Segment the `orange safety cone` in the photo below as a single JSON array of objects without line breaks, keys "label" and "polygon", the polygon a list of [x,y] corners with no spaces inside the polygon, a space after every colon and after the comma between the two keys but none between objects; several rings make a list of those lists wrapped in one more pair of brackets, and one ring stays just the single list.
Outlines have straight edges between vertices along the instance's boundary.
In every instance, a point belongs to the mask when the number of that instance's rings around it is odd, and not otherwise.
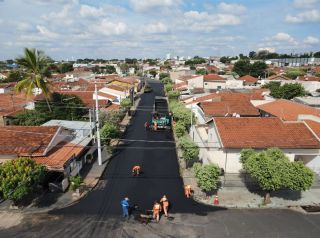
[{"label": "orange safety cone", "polygon": [[214,205],[219,205],[219,199],[217,195],[216,195],[214,199]]}]

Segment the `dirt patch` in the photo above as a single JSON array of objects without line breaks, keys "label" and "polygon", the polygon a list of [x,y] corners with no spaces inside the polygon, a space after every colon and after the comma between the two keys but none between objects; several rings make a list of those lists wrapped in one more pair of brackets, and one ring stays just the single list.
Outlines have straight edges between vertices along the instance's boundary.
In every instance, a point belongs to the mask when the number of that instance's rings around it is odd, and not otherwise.
[{"label": "dirt patch", "polygon": [[22,221],[24,217],[24,215],[20,213],[6,212],[5,210],[4,212],[0,212],[0,229],[6,229],[15,226],[19,225]]}]

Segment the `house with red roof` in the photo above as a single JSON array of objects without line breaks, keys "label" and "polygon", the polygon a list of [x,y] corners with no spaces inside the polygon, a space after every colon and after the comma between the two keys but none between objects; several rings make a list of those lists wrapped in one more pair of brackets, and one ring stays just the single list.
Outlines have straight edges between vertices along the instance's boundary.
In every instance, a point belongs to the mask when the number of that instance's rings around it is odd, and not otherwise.
[{"label": "house with red roof", "polygon": [[203,76],[203,85],[204,89],[215,89],[219,90],[227,88],[226,87],[226,85],[227,79],[220,76],[221,75],[215,74],[208,74]]},{"label": "house with red roof", "polygon": [[257,84],[258,80],[258,79],[250,75],[247,75],[243,76],[237,79],[238,80],[242,80],[244,84],[244,85],[253,86]]},{"label": "house with red roof", "polygon": [[240,153],[242,149],[251,148],[258,150],[263,150],[274,147],[280,148],[289,158],[291,161],[300,160],[304,162],[309,167],[315,171],[320,172],[319,168],[314,166],[312,161],[316,159],[320,152],[320,141],[304,122],[285,122],[278,118],[274,117],[213,117],[206,125],[196,126],[192,131],[194,140],[200,143],[200,158],[205,164],[212,163],[216,164],[227,173],[239,173],[242,169],[242,165],[240,161]]}]

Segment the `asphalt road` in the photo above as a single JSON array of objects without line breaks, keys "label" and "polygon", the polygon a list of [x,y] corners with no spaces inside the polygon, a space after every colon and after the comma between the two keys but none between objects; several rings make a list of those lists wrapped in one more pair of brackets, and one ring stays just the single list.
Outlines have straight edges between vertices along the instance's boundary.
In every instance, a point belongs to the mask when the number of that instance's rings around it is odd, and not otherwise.
[{"label": "asphalt road", "polygon": [[[149,119],[153,104],[154,95],[163,95],[162,85],[152,80],[151,85],[155,90],[151,93],[142,95],[138,109],[125,135],[126,143],[120,147],[106,170],[97,187],[78,203],[65,209],[55,210],[48,214],[30,215],[25,217],[23,224],[9,229],[0,231],[0,237],[92,237],[96,238],[101,237],[307,237],[319,237],[320,229],[320,215],[306,215],[288,210],[265,209],[261,210],[229,210],[202,205],[184,197],[182,180],[179,175],[179,170],[175,148],[171,132],[149,132],[144,130],[144,123]],[[126,196],[143,211],[152,208],[154,200],[159,200],[163,194],[167,195],[172,206],[170,212],[172,217],[170,221],[163,217],[159,224],[152,223],[147,225],[141,224],[133,219],[126,221],[121,218],[121,212],[120,201]],[[143,174],[139,177],[132,177],[130,173],[132,166],[137,164],[141,165]]]}]

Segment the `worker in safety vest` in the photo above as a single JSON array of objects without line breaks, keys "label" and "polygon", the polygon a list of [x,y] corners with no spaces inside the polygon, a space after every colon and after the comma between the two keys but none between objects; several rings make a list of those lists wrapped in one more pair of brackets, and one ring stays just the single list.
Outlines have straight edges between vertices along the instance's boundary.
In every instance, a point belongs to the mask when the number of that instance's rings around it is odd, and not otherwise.
[{"label": "worker in safety vest", "polygon": [[157,219],[156,220],[158,223],[160,218],[160,213],[162,209],[160,204],[156,201],[154,202],[153,211],[153,219]]},{"label": "worker in safety vest", "polygon": [[140,169],[142,168],[138,165],[136,165],[132,168],[132,172],[133,176],[141,174],[140,173]]},{"label": "worker in safety vest", "polygon": [[154,130],[157,130],[158,126],[157,127],[157,123],[158,122],[154,121]]},{"label": "worker in safety vest", "polygon": [[163,210],[165,214],[165,217],[168,217],[168,214],[169,202],[166,196],[167,195],[162,195],[164,196],[160,199],[160,203],[162,203]]},{"label": "worker in safety vest", "polygon": [[185,189],[184,187],[185,192],[185,196],[188,198],[191,196],[192,190],[190,185],[185,185]]}]

